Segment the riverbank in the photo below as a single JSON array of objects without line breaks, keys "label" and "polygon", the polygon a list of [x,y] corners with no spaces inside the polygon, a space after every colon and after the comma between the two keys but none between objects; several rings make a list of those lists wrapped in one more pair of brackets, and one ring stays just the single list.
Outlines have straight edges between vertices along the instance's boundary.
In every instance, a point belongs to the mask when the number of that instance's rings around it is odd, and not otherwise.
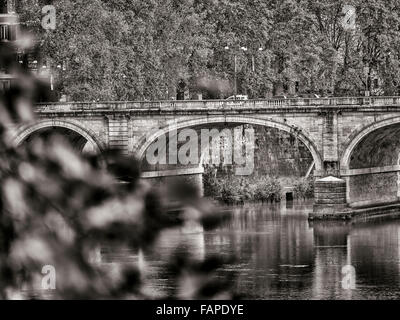
[{"label": "riverbank", "polygon": [[309,221],[335,220],[343,220],[355,222],[355,221],[368,219],[379,218],[385,218],[400,217],[400,203],[392,203],[394,204],[389,204],[372,207],[366,208],[350,208],[344,211],[330,214],[323,214],[323,215],[311,213],[309,215]]},{"label": "riverbank", "polygon": [[[273,203],[279,203],[285,195],[284,187],[289,182],[273,177],[249,177],[227,176],[218,177],[211,172],[206,172],[203,177],[204,191],[204,195],[225,204],[233,205],[256,202]],[[291,183],[290,192],[292,198],[305,200],[314,197],[313,183],[312,179],[301,178]]]}]

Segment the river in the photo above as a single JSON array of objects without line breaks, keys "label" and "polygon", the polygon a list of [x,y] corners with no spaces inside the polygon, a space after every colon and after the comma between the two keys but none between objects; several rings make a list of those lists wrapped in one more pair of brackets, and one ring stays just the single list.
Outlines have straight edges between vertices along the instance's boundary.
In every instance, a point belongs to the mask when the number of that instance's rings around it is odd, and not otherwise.
[{"label": "river", "polygon": [[[400,299],[400,220],[369,220],[353,224],[339,223],[318,223],[310,224],[307,219],[307,214],[312,208],[311,203],[283,203],[274,205],[248,205],[232,208],[232,218],[216,230],[203,232],[182,232],[182,230],[172,230],[165,233],[160,237],[153,251],[142,255],[123,249],[119,250],[102,248],[102,263],[111,264],[138,263],[144,272],[149,284],[147,290],[156,295],[169,294],[176,284],[165,268],[165,263],[175,250],[192,255],[200,260],[207,256],[215,255],[228,257],[234,255],[237,260],[233,263],[225,265],[218,273],[223,276],[233,273],[237,276],[232,280],[235,292],[248,299]],[[343,266],[353,265],[355,272],[351,279],[355,279],[354,287],[343,280],[348,273],[342,274]]]}]

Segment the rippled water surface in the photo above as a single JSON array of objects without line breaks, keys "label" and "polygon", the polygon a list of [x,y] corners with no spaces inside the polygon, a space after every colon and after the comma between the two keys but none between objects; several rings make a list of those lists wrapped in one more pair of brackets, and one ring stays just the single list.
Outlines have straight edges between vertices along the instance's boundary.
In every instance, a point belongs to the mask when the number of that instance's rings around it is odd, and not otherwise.
[{"label": "rippled water surface", "polygon": [[[205,232],[174,230],[163,234],[153,252],[142,255],[123,249],[102,248],[101,261],[105,264],[119,264],[138,263],[145,272],[150,282],[149,291],[160,294],[171,292],[175,285],[164,264],[177,249],[200,259],[210,255],[229,256],[234,255],[237,261],[226,266],[219,272],[223,275],[235,273],[234,287],[237,293],[252,299],[400,299],[400,220],[376,220],[350,224],[324,223],[310,224],[307,219],[307,214],[311,209],[311,204],[289,204],[283,203],[278,205],[247,205],[233,209],[232,219],[216,230]],[[356,288],[352,290],[342,289],[342,268],[347,265],[353,265],[356,271]]]}]

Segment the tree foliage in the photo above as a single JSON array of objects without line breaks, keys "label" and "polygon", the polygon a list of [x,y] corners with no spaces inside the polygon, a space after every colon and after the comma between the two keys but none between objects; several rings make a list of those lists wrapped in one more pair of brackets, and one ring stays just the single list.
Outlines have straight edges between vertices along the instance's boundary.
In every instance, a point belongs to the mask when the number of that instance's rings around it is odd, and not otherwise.
[{"label": "tree foliage", "polygon": [[[108,100],[161,99],[174,97],[177,83],[183,79],[193,94],[204,89],[210,93],[217,87],[220,93],[204,95],[213,98],[232,93],[233,66],[233,55],[237,54],[239,91],[248,94],[254,99],[279,94],[297,94],[311,92],[326,95],[357,95],[367,88],[373,91],[372,80],[377,79],[385,90],[379,94],[397,94],[399,83],[399,44],[400,6],[397,0],[354,0],[350,1],[324,0],[191,0],[187,1],[173,0],[158,1],[152,0],[53,0],[57,10],[57,27],[55,31],[38,33],[41,50],[53,60],[55,65],[65,62],[68,66],[66,70],[57,74],[60,90],[70,96],[72,100]],[[354,28],[345,28],[345,5],[355,6],[356,18]],[[30,5],[22,9],[24,19],[30,20],[37,15],[38,6]],[[24,4],[40,0],[23,0]],[[228,89],[221,84],[230,81]],[[247,51],[239,50],[243,46],[248,47]],[[231,50],[224,50],[227,45]]]}]

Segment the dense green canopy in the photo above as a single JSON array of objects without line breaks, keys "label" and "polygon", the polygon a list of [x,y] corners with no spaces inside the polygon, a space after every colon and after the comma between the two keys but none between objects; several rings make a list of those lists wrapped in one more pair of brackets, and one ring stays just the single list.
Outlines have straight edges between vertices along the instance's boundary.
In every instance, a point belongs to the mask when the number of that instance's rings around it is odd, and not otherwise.
[{"label": "dense green canopy", "polygon": [[[61,91],[75,100],[104,100],[165,99],[176,95],[175,90],[180,80],[185,80],[193,98],[198,91],[203,91],[205,98],[225,97],[233,92],[234,54],[237,54],[238,86],[240,93],[256,98],[285,94],[316,93],[322,95],[358,95],[368,87],[375,94],[398,94],[400,75],[399,57],[400,33],[400,2],[396,0],[181,0],[53,0],[57,10],[57,28],[53,31],[46,31],[40,28],[40,4],[32,5],[40,0],[20,0],[22,20],[31,27],[36,26],[41,52],[51,58],[55,66],[65,64],[66,70],[58,69],[56,77]],[[354,26],[344,10],[347,4],[356,8],[356,17]],[[384,91],[376,90],[379,85]],[[245,46],[247,51],[239,50]]]}]

